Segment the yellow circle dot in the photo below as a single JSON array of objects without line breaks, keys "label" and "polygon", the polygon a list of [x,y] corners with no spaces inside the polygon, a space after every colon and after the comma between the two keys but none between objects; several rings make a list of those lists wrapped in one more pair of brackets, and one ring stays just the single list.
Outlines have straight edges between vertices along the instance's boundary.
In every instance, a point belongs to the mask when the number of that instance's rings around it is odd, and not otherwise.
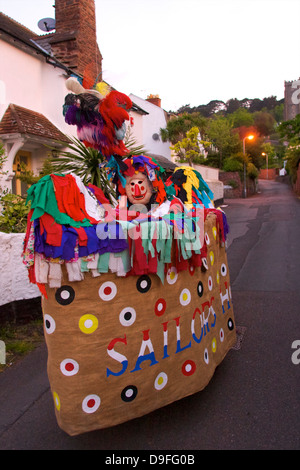
[{"label": "yellow circle dot", "polygon": [[218,272],[217,270],[216,278],[218,285],[220,281],[220,279],[219,270]]},{"label": "yellow circle dot", "polygon": [[176,272],[172,271],[170,273],[170,278],[172,281],[175,277],[175,273]]},{"label": "yellow circle dot", "polygon": [[59,397],[57,393],[55,392],[53,392],[53,397],[55,406],[58,411],[60,410],[61,405]]},{"label": "yellow circle dot", "polygon": [[217,234],[217,228],[214,226],[212,229],[213,235],[216,240]]},{"label": "yellow circle dot", "polygon": [[216,338],[213,338],[212,343],[212,351],[215,352],[216,352],[217,345]]},{"label": "yellow circle dot", "polygon": [[209,254],[210,257],[211,265],[215,264],[214,263],[214,254],[211,250]]},{"label": "yellow circle dot", "polygon": [[185,301],[188,299],[188,294],[186,293],[184,293],[182,297],[184,302]]},{"label": "yellow circle dot", "polygon": [[159,386],[160,385],[163,383],[163,377],[159,377],[157,382]]},{"label": "yellow circle dot", "polygon": [[79,321],[79,327],[82,332],[86,334],[90,334],[94,332],[98,327],[98,320],[95,316],[90,314],[86,314],[81,317]]}]

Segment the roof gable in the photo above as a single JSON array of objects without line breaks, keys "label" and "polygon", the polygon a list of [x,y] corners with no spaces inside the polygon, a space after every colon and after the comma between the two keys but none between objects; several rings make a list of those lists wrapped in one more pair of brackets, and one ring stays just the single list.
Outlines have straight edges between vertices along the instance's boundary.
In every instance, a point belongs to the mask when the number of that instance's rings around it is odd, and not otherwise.
[{"label": "roof gable", "polygon": [[58,141],[68,142],[69,140],[57,127],[42,114],[14,104],[10,104],[7,109],[0,123],[0,136],[4,134],[12,134],[17,133],[40,137]]}]

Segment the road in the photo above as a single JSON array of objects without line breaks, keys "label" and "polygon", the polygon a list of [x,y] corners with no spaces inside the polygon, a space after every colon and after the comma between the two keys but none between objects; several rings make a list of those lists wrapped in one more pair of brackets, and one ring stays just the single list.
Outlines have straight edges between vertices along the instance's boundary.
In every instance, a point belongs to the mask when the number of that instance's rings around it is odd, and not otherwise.
[{"label": "road", "polygon": [[260,449],[300,449],[300,366],[291,361],[293,340],[300,340],[300,202],[285,184],[268,181],[259,181],[260,193],[247,199],[226,200],[224,206],[230,226],[228,242],[228,257],[236,323],[239,329],[240,348],[231,350],[216,371],[209,385],[202,391],[142,417],[115,427],[72,437],[65,434],[56,424],[46,371],[46,349],[43,345],[11,369],[0,375],[0,449],[66,449],[115,451],[120,450],[145,450]]}]

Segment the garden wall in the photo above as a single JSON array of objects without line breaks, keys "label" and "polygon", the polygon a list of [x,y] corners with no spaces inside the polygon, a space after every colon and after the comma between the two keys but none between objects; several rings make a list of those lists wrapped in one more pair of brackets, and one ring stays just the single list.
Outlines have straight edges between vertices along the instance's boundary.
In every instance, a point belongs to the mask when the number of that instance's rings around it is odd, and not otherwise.
[{"label": "garden wall", "polygon": [[23,239],[24,241],[25,234],[21,233],[6,233],[0,232],[0,250],[1,254],[0,261],[0,283],[1,287],[0,292],[0,306],[7,304],[14,301],[18,301],[26,299],[32,299],[40,296],[40,292],[36,285],[30,284],[28,277],[28,273],[26,268],[22,261]]},{"label": "garden wall", "polygon": [[[219,176],[220,181],[222,181],[224,185],[224,198],[226,199],[235,198],[239,198],[243,197],[243,181],[241,180],[239,172],[228,172],[220,171]],[[247,196],[250,196],[256,193],[256,183],[254,179],[247,178]]]}]

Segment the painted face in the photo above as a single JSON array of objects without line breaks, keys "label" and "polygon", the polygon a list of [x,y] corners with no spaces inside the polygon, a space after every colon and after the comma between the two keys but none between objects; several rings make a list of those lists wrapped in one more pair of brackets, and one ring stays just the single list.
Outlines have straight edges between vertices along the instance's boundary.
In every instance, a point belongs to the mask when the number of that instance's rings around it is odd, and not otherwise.
[{"label": "painted face", "polygon": [[150,200],[152,193],[152,188],[150,182],[147,177],[147,176],[140,172],[139,172],[134,175],[126,178],[127,182],[126,183],[125,190],[129,201],[133,204],[147,204]]}]

